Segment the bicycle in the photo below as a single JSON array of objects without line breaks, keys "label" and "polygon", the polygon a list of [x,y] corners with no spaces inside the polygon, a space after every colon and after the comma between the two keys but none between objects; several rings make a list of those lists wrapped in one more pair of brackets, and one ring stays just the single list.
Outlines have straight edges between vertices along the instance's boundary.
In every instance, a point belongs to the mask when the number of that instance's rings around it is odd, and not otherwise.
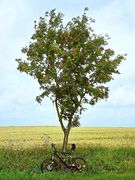
[{"label": "bicycle", "polygon": [[[56,170],[56,171],[61,170],[63,170],[64,167],[64,170],[69,169],[73,172],[86,172],[88,169],[88,165],[86,161],[82,158],[81,157],[77,157],[73,158],[71,154],[72,153],[68,153],[60,152],[58,153],[56,148],[55,145],[56,144],[52,144],[51,146],[53,150],[53,153],[51,157],[44,160],[41,164],[40,169],[41,167],[41,172],[43,173],[47,171],[51,171]],[[75,150],[76,148],[75,144],[70,144],[72,145],[71,152]]]}]

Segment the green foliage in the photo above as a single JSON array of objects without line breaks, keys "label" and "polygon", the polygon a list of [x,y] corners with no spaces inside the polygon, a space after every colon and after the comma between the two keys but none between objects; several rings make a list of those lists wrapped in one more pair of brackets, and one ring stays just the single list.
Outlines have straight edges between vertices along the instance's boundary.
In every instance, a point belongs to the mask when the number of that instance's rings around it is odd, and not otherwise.
[{"label": "green foliage", "polygon": [[79,115],[75,115],[73,118],[72,123],[72,127],[79,127],[80,125],[79,119]]},{"label": "green foliage", "polygon": [[56,10],[54,9],[49,12],[46,12],[44,17],[40,17],[38,24],[35,20],[35,31],[31,38],[31,41],[28,46],[24,47],[22,51],[26,56],[25,60],[21,59],[17,59],[18,65],[18,70],[26,73],[34,77],[39,83],[42,93],[36,98],[37,102],[41,103],[42,99],[46,96],[50,97],[53,103],[55,101],[58,116],[62,126],[62,120],[68,120],[70,125],[74,123],[78,125],[77,120],[73,120],[73,117],[79,116],[84,108],[84,104],[87,103],[91,105],[95,105],[99,100],[106,99],[108,98],[109,88],[103,85],[105,84],[113,79],[112,74],[119,74],[118,67],[119,65],[124,58],[124,55],[115,55],[115,53],[112,49],[108,48],[108,35],[96,35],[90,25],[95,21],[92,18],[88,17],[86,13],[88,9],[86,7],[81,17],[75,17],[65,25],[63,23],[63,13],[56,13]]}]

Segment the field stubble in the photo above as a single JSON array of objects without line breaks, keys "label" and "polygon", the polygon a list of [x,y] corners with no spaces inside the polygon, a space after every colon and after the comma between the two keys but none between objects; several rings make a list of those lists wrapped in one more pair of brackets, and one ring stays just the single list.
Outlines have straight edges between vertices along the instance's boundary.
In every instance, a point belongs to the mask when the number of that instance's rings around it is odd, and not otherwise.
[{"label": "field stubble", "polygon": [[[135,148],[135,128],[100,128],[80,127],[78,128],[73,128],[70,134],[69,141],[69,143],[76,143],[78,148],[79,147],[84,147],[82,148],[89,147],[97,146],[108,147],[130,147]],[[34,148],[32,147],[47,145],[51,143],[54,143],[59,145],[62,144],[63,135],[62,131],[60,127],[39,126],[21,127],[14,127],[10,126],[12,127],[0,127],[0,147],[5,146],[10,146],[11,144],[15,147],[20,145],[26,148]]]}]

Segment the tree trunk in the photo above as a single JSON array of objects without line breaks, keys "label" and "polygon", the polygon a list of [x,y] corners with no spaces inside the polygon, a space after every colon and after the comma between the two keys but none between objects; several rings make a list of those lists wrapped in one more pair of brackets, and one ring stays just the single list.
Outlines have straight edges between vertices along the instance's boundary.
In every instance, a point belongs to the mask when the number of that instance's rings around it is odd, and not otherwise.
[{"label": "tree trunk", "polygon": [[63,145],[62,150],[64,152],[68,151],[67,150],[68,140],[70,129],[66,129],[64,133]]}]

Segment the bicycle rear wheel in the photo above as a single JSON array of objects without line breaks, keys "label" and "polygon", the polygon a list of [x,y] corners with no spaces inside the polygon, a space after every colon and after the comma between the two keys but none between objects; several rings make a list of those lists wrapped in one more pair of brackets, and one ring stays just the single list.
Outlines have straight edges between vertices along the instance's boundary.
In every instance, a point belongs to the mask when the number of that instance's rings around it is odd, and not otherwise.
[{"label": "bicycle rear wheel", "polygon": [[47,171],[59,170],[58,169],[58,162],[54,160],[50,159],[45,159],[41,164],[40,168],[42,173],[43,173]]},{"label": "bicycle rear wheel", "polygon": [[71,167],[72,165],[72,170],[75,171],[84,172],[88,171],[88,165],[86,161],[82,158],[81,157],[77,157],[73,159],[72,163]]}]

